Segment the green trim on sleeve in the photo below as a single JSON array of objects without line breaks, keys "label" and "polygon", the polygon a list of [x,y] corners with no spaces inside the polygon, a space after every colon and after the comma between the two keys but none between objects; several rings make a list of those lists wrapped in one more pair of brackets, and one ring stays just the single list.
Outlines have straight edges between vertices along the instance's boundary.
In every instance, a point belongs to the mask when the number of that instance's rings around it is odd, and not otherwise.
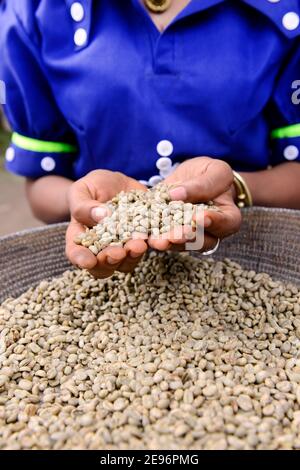
[{"label": "green trim on sleeve", "polygon": [[44,141],[31,138],[21,135],[17,133],[13,133],[12,138],[12,143],[16,146],[20,148],[28,151],[44,153],[77,153],[77,148],[73,145],[67,143],[53,142]]},{"label": "green trim on sleeve", "polygon": [[292,125],[285,127],[276,129],[271,132],[271,136],[273,139],[277,139],[292,138],[300,137],[300,124],[294,124],[296,125]]}]

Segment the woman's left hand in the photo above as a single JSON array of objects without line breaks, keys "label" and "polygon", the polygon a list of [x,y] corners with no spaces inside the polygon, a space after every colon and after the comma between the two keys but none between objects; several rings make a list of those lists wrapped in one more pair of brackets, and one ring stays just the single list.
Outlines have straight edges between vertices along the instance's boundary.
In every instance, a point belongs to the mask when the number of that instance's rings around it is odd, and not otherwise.
[{"label": "woman's left hand", "polygon": [[[177,169],[165,180],[165,184],[176,185],[175,189],[171,190],[170,194],[173,200],[180,200],[193,203],[203,203],[211,201],[221,210],[217,211],[205,211],[204,216],[204,227],[205,231],[204,244],[201,251],[207,251],[212,249],[217,245],[218,239],[222,239],[233,234],[239,230],[241,223],[241,213],[234,201],[233,172],[230,166],[225,162],[207,157],[198,157],[186,161],[179,165]],[[185,244],[188,240],[182,237],[182,239],[174,238],[169,233],[168,237],[158,238],[149,238],[149,245],[153,248],[161,251],[172,249],[176,251],[180,251],[185,249]]]}]

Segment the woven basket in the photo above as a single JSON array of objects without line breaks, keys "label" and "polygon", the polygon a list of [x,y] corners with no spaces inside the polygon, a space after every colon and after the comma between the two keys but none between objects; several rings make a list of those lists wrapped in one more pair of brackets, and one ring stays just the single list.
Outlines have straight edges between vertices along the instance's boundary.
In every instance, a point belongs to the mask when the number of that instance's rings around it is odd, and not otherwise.
[{"label": "woven basket", "polygon": [[[222,242],[219,250],[215,256],[216,260],[227,257],[239,262],[243,267],[260,272],[267,272],[276,279],[292,282],[300,287],[300,266],[299,262],[300,244],[300,211],[280,209],[253,208],[244,210],[242,228],[240,233]],[[42,280],[59,275],[70,266],[64,255],[64,239],[66,224],[60,224],[36,229],[30,230],[0,238],[0,302],[11,296],[16,297]]]}]

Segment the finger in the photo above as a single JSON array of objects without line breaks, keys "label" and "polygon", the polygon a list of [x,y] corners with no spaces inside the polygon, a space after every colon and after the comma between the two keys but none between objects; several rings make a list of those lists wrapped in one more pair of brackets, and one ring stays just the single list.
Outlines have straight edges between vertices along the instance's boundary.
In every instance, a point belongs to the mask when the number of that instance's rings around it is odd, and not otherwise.
[{"label": "finger", "polygon": [[193,203],[209,201],[214,199],[229,189],[233,182],[233,173],[231,167],[224,162],[217,160],[216,161],[212,160],[206,167],[206,171],[195,178],[192,178],[186,181],[175,188],[170,190],[170,195],[173,200],[177,200],[188,201]]},{"label": "finger", "polygon": [[132,259],[137,258],[144,255],[148,248],[147,244],[144,240],[140,239],[136,239],[138,240],[131,240],[126,243],[125,248],[127,255],[131,256]]},{"label": "finger", "polygon": [[185,244],[185,250],[188,251],[197,251],[202,253],[203,252],[208,251],[212,249],[217,245],[218,240],[219,239],[210,234],[205,232],[203,238],[203,239],[200,244],[199,241],[196,237],[195,240],[190,241]]},{"label": "finger", "polygon": [[72,264],[81,268],[82,269],[90,269],[94,268],[97,264],[97,258],[88,248],[75,244],[74,239],[81,233],[85,232],[84,227],[76,221],[72,220],[69,225],[66,234],[66,255],[69,260]]},{"label": "finger", "polygon": [[[203,252],[211,250],[215,247],[218,241],[218,239],[208,234],[205,234],[204,240],[201,249],[196,245],[195,246],[195,251]],[[170,250],[174,252],[193,251],[193,249],[192,245],[187,245],[188,244],[185,243],[181,244],[172,244],[170,248]],[[191,243],[193,242],[189,241],[190,244],[193,244]]]},{"label": "finger", "polygon": [[[96,170],[85,177],[79,180],[72,185],[68,196],[71,213],[76,220],[84,225],[92,226],[102,220],[109,212],[105,204],[108,200],[112,199],[114,195],[122,190],[128,191],[133,189],[137,189],[146,191],[148,189],[139,182],[120,173],[101,170]],[[111,180],[111,184],[107,183]]]},{"label": "finger", "polygon": [[220,238],[224,238],[229,236],[239,231],[241,224],[242,218],[240,210],[233,204],[231,205],[223,206],[220,211],[206,211],[205,216],[205,226],[207,231],[214,236]]},{"label": "finger", "polygon": [[97,256],[98,261],[98,265],[104,265],[110,267],[110,266],[114,266],[114,267],[120,264],[126,257],[126,251],[124,247],[116,247],[112,246],[112,247],[108,246],[100,252]]},{"label": "finger", "polygon": [[108,247],[103,250],[97,255],[97,265],[93,268],[88,271],[96,278],[99,279],[104,279],[109,277],[113,275],[115,271],[119,270],[119,267],[126,256],[126,253],[124,249],[120,247]]},{"label": "finger", "polygon": [[205,233],[204,242],[202,249],[200,251],[201,253],[206,252],[212,250],[216,247],[218,242],[218,238],[211,235],[207,233]]},{"label": "finger", "polygon": [[171,248],[172,244],[184,244],[189,241],[191,241],[196,237],[195,232],[191,226],[178,226],[180,225],[174,227],[171,231],[163,234],[158,237],[151,236],[148,241],[149,246],[150,246],[154,249],[161,251],[165,251]]},{"label": "finger", "polygon": [[[92,194],[90,190],[87,186],[83,181],[84,180],[80,180],[71,186],[69,196],[69,200],[71,215],[80,223],[87,226],[91,227],[102,220],[105,216],[109,214],[109,210],[105,204],[100,203],[98,199],[95,199],[95,194]],[[104,193],[103,194],[103,200],[105,200]]]},{"label": "finger", "polygon": [[142,240],[131,240],[125,244],[125,248],[127,255],[123,262],[119,266],[118,270],[125,273],[132,272],[141,260],[148,248],[148,245]]},{"label": "finger", "polygon": [[165,236],[157,237],[153,237],[151,236],[148,241],[148,245],[152,248],[159,251],[165,251],[170,249],[171,244],[167,237]]},{"label": "finger", "polygon": [[137,258],[131,258],[129,255],[121,264],[118,268],[119,271],[124,273],[128,273],[133,272],[136,267],[143,258],[143,256],[141,256]]},{"label": "finger", "polygon": [[185,244],[186,242],[194,240],[196,233],[191,226],[175,226],[167,235],[168,240],[173,244]]},{"label": "finger", "polygon": [[149,190],[149,188],[136,179],[132,178],[126,176],[126,180],[125,181],[126,187],[124,187],[124,190],[128,191],[136,189],[136,190],[140,190],[145,192]]},{"label": "finger", "polygon": [[[177,245],[185,244],[186,242],[194,240],[196,236],[196,231],[190,226],[183,226],[179,225],[174,227],[171,231],[157,237],[152,236],[149,240],[152,248],[157,247],[156,243],[158,240],[159,245],[163,250],[168,248],[168,246],[172,244]],[[169,243],[169,245],[166,244]]]}]

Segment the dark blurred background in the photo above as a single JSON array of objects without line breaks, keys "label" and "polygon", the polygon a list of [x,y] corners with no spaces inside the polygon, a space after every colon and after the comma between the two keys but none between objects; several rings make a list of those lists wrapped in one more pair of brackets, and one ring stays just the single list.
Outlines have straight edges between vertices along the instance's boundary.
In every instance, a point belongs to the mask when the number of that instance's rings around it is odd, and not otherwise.
[{"label": "dark blurred background", "polygon": [[4,168],[5,152],[10,140],[10,133],[1,108],[0,109],[0,236],[21,230],[42,225],[32,215],[27,203],[24,190],[24,180],[16,176],[7,173]]}]

